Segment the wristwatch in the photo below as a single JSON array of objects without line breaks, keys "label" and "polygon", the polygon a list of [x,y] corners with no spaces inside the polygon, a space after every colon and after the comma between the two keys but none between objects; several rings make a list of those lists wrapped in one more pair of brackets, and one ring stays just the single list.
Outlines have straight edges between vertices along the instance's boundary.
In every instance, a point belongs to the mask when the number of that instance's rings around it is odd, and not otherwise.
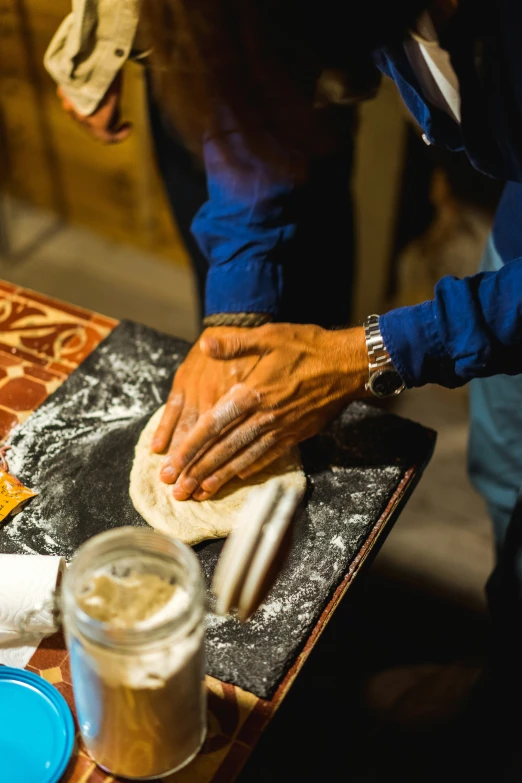
[{"label": "wristwatch", "polygon": [[379,316],[374,314],[367,317],[364,323],[365,334],[369,365],[369,379],[365,386],[366,390],[371,391],[373,395],[379,398],[384,398],[399,395],[406,387],[404,381],[400,374],[395,367],[385,345],[379,326]]}]

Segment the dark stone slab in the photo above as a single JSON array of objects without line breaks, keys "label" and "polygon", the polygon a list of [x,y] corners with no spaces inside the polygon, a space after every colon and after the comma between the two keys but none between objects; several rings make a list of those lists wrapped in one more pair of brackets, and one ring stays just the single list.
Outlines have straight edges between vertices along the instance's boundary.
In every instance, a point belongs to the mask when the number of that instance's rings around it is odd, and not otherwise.
[{"label": "dark stone slab", "polygon": [[[0,530],[0,552],[58,554],[71,558],[79,545],[96,533],[120,526],[146,524],[133,508],[128,493],[129,474],[138,435],[152,413],[166,398],[175,369],[187,353],[188,344],[135,323],[123,322],[11,437],[10,468],[25,483],[39,492],[39,497]],[[244,626],[232,618],[223,619],[207,614],[207,673],[266,698],[272,694],[304,644],[326,604],[391,499],[407,470],[416,465],[420,473],[432,452],[434,434],[413,423],[360,403],[351,404],[327,432],[303,445],[301,451],[309,482],[308,493],[296,524],[292,551],[264,606]],[[223,542],[213,541],[195,547],[206,577],[209,582]]]}]

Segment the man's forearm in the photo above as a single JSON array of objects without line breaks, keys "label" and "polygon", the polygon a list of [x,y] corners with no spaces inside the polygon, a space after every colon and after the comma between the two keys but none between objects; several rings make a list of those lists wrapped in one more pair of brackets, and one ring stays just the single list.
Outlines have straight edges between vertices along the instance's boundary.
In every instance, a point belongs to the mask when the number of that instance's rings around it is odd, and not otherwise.
[{"label": "man's forearm", "polygon": [[419,305],[397,309],[381,317],[380,324],[385,343],[395,365],[408,386],[419,386],[429,383],[436,383],[450,388],[460,386],[476,377],[487,377],[498,374],[522,374],[522,259],[517,259],[505,265],[500,271],[482,273],[461,280],[451,277],[443,278],[436,287],[434,299]]}]

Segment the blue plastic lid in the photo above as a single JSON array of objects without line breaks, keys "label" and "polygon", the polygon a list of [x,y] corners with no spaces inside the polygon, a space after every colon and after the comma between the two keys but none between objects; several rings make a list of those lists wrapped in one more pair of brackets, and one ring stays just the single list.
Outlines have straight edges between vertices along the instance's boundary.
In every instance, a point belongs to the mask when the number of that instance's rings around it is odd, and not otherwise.
[{"label": "blue plastic lid", "polygon": [[0,666],[0,778],[11,783],[58,783],[66,768],[73,750],[75,735],[75,728],[71,712],[63,696],[48,682],[34,673],[10,667]]}]

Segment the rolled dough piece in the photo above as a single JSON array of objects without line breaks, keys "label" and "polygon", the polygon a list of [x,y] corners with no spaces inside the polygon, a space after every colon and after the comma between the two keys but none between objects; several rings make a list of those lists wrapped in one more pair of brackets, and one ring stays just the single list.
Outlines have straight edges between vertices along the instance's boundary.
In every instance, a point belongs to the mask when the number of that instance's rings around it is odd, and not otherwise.
[{"label": "rolled dough piece", "polygon": [[278,478],[288,487],[296,487],[303,497],[306,489],[306,479],[297,449],[293,449],[256,475],[244,481],[238,478],[232,480],[211,499],[199,502],[194,500],[178,501],[172,495],[173,487],[161,481],[159,475],[166,455],[151,453],[151,442],[162,415],[163,405],[152,417],[144,428],[136,445],[134,460],[130,476],[130,496],[136,510],[148,524],[159,531],[179,539],[187,544],[192,545],[207,539],[222,538],[227,536],[233,528],[240,512],[247,501],[252,488]]}]

